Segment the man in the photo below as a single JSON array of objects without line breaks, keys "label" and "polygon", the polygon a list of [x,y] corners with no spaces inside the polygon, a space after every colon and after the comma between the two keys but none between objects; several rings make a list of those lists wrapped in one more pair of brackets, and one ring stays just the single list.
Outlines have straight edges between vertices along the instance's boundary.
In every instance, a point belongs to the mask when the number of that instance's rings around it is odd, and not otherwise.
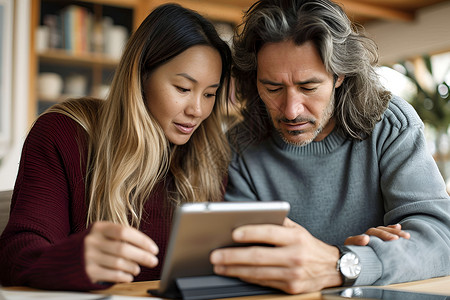
[{"label": "man", "polygon": [[[244,121],[229,135],[236,151],[230,167],[226,201],[257,200],[261,201],[284,200],[291,204],[291,212],[284,226],[263,225],[245,226],[234,231],[233,238],[240,242],[268,243],[276,247],[253,247],[215,250],[211,256],[217,274],[238,277],[249,282],[277,288],[289,293],[302,293],[340,285],[379,285],[450,275],[450,199],[443,180],[431,155],[427,152],[421,120],[408,103],[392,95],[380,84],[375,68],[378,58],[375,43],[354,27],[339,6],[327,0],[260,0],[246,13],[243,30],[235,39],[235,74],[239,99],[243,102]],[[400,224],[407,234],[388,242],[374,235],[355,245],[343,247],[345,241],[373,227],[394,228],[388,224]]]}]

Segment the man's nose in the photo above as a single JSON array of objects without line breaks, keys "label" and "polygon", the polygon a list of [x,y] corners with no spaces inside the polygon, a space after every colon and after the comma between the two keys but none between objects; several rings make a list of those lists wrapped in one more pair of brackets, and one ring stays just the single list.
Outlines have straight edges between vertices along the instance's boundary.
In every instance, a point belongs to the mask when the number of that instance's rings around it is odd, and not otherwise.
[{"label": "man's nose", "polygon": [[292,89],[288,89],[285,94],[284,97],[283,102],[280,108],[281,108],[281,112],[286,119],[292,120],[299,116],[302,113],[304,109],[304,101],[303,96],[299,91]]}]

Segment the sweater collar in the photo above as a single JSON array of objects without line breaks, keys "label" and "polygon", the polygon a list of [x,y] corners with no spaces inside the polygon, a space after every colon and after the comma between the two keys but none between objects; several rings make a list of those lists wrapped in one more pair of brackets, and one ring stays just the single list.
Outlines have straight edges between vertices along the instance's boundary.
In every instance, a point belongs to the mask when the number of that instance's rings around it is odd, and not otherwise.
[{"label": "sweater collar", "polygon": [[343,144],[346,139],[343,135],[339,134],[335,128],[330,134],[321,141],[315,142],[314,141],[306,145],[302,146],[298,146],[290,144],[285,142],[280,135],[277,130],[272,130],[271,137],[274,141],[277,147],[286,152],[302,155],[322,155],[327,154],[332,152],[336,149]]}]

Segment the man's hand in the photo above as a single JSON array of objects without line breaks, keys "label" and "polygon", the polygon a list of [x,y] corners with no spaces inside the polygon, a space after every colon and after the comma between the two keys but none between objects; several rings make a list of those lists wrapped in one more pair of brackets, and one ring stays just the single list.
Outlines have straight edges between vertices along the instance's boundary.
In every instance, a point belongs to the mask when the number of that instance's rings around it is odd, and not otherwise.
[{"label": "man's hand", "polygon": [[240,227],[233,231],[233,238],[236,242],[245,243],[264,243],[276,246],[274,247],[254,246],[238,248],[226,248],[214,250],[209,258],[214,265],[214,271],[220,275],[237,277],[245,281],[279,289],[291,294],[315,291],[328,287],[341,285],[342,281],[340,276],[336,269],[336,263],[339,257],[339,252],[337,248],[329,245],[315,238],[304,228],[287,218],[282,226],[272,225],[249,225]]},{"label": "man's hand", "polygon": [[109,222],[95,222],[90,232],[86,237],[84,243],[85,271],[93,283],[100,282],[131,282],[135,276],[140,273],[140,265],[152,268],[158,264],[158,260],[156,256],[159,250],[156,244],[145,234],[133,228],[120,225]]},{"label": "man's hand", "polygon": [[381,239],[385,241],[389,241],[396,240],[400,238],[410,239],[410,234],[402,230],[400,224],[396,224],[394,225],[388,225],[387,227],[383,226],[379,226],[375,228],[373,227],[369,229],[363,235],[352,236],[348,237],[345,241],[345,245],[349,245],[366,246],[370,240],[370,236],[376,236]]}]

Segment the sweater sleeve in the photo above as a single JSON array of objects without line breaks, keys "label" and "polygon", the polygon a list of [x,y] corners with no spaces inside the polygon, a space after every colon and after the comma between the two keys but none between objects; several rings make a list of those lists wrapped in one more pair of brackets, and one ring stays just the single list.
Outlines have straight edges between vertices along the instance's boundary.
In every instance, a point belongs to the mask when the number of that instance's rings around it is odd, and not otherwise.
[{"label": "sweater sleeve", "polygon": [[412,109],[400,108],[395,100],[391,106],[391,115],[386,116],[385,126],[381,126],[378,137],[380,142],[378,151],[380,156],[379,165],[381,177],[380,185],[384,201],[385,210],[384,225],[400,223],[403,229],[411,234],[410,240],[402,239],[388,242],[372,237],[367,249],[361,249],[366,247],[351,247],[359,254],[363,261],[372,262],[371,267],[379,260],[383,271],[362,272],[356,283],[360,285],[366,285],[370,284],[381,285],[450,275],[450,198],[445,189],[445,184],[436,164],[427,149],[423,131],[423,125],[419,118]]},{"label": "sweater sleeve", "polygon": [[[80,168],[80,146],[77,137],[77,126],[75,122],[67,117],[57,114],[48,114],[39,118],[28,135],[24,145],[11,205],[10,219],[0,239],[0,278],[1,284],[6,286],[17,285],[24,285],[43,289],[76,290],[89,290],[105,288],[105,286],[91,283],[85,271],[84,265],[83,247],[84,239],[90,230],[75,225],[73,208],[77,207],[77,203],[84,203],[84,199],[74,199],[75,189],[77,179],[74,175],[76,167]],[[78,214],[85,213],[82,205],[78,204],[79,210]]]},{"label": "sweater sleeve", "polygon": [[226,201],[255,201],[261,199],[257,199],[256,192],[252,189],[251,178],[244,167],[242,167],[237,153],[233,153],[233,157],[228,168],[228,177],[225,196],[224,197]]}]

